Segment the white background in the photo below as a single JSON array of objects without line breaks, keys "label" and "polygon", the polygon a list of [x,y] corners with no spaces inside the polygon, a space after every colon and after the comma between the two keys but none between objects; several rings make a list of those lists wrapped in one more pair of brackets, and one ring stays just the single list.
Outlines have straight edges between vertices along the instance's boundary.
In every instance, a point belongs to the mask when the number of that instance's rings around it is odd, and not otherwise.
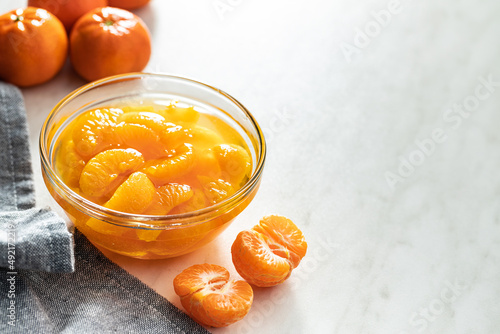
[{"label": "white background", "polygon": [[[225,266],[237,277],[230,258],[230,247],[237,233],[256,224],[261,216],[274,213],[290,217],[302,228],[309,244],[309,253],[287,282],[272,289],[255,289],[255,302],[249,315],[239,323],[213,333],[497,333],[500,326],[500,172],[500,85],[485,87],[480,78],[500,82],[500,4],[497,0],[385,1],[197,0],[183,1],[153,0],[149,6],[135,12],[150,26],[154,52],[146,71],[169,73],[196,79],[221,88],[240,100],[255,116],[266,132],[269,149],[262,185],[256,199],[216,241],[189,255],[162,261],[135,261],[115,256],[111,258],[180,307],[172,286],[173,277],[191,264],[207,262]],[[27,109],[39,205],[49,205],[58,210],[41,180],[37,138],[44,119],[58,100],[84,83],[67,65],[55,79],[40,86],[23,90]],[[1,0],[0,12],[25,5],[25,1]],[[466,103],[461,115],[452,106]],[[393,187],[385,180],[389,172],[393,179]],[[225,5],[226,12],[215,9]]]}]

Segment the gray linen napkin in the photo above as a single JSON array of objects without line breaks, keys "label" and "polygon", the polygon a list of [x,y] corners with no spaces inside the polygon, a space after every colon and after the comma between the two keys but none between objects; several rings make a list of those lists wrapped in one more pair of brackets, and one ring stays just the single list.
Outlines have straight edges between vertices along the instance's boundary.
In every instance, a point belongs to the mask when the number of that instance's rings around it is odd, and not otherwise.
[{"label": "gray linen napkin", "polygon": [[74,270],[73,247],[72,235],[68,231],[66,224],[57,214],[47,209],[35,208],[35,200],[26,117],[21,92],[14,86],[0,82],[0,266],[14,272],[18,269],[28,269],[52,272],[70,272]]},{"label": "gray linen napkin", "polygon": [[[11,308],[9,298],[0,298],[0,333],[80,333],[84,334],[95,333],[134,333],[205,334],[209,332],[178,309],[164,298],[108,259],[79,232],[75,230],[75,248],[76,268],[74,273],[52,273],[20,270],[16,276],[15,286],[11,286],[10,276],[3,269],[0,284],[2,294],[12,290],[15,295],[15,305]],[[8,323],[16,318],[13,326]],[[14,317],[10,318],[12,309]]]},{"label": "gray linen napkin", "polygon": [[75,247],[74,251],[72,236],[67,230],[65,222],[52,211],[34,208],[35,202],[25,114],[22,96],[17,88],[0,81],[0,268],[0,333],[136,333],[205,334],[209,332],[191,319],[164,298],[109,260],[78,231],[74,234]]}]

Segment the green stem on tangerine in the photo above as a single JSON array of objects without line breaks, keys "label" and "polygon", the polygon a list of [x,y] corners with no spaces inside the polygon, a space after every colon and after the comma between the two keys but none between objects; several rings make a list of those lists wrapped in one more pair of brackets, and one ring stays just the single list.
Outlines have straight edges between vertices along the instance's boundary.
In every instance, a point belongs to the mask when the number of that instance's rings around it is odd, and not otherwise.
[{"label": "green stem on tangerine", "polygon": [[109,20],[108,20],[103,23],[107,26],[111,26],[115,23],[113,21]]}]

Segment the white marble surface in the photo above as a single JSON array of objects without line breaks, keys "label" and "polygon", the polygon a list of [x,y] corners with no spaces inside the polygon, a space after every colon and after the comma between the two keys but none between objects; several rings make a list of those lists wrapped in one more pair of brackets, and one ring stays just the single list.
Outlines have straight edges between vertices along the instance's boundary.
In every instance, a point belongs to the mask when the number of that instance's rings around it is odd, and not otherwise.
[{"label": "white marble surface", "polygon": [[[192,254],[164,261],[132,261],[112,255],[113,259],[179,307],[172,285],[173,276],[189,265],[202,262],[224,265],[236,276],[230,257],[230,245],[239,231],[255,224],[261,216],[272,213],[287,215],[302,227],[309,244],[309,253],[289,281],[272,289],[255,289],[255,303],[249,315],[241,322],[213,333],[498,333],[500,326],[500,172],[500,113],[500,2],[494,0],[399,1],[376,0],[366,1],[332,0],[328,1],[200,0],[185,1],[153,0],[149,7],[137,11],[150,26],[153,36],[153,55],[147,71],[171,73],[201,80],[228,91],[248,107],[266,130],[269,152],[260,193],[242,215],[216,241]],[[38,158],[38,133],[45,117],[58,100],[83,83],[67,66],[52,82],[23,91],[28,113],[38,201],[56,208],[41,181]],[[377,30],[372,11],[389,10],[393,12],[387,25]],[[26,2],[1,0],[1,13]],[[396,175],[402,174],[392,188],[386,180],[387,171]],[[368,41],[358,36],[358,29],[373,29]],[[481,80],[491,77],[497,86],[485,87]],[[213,4],[226,4],[226,11],[219,15]],[[466,103],[471,112],[448,109]],[[354,52],[349,62],[342,49]],[[425,143],[426,155],[415,143]]]}]

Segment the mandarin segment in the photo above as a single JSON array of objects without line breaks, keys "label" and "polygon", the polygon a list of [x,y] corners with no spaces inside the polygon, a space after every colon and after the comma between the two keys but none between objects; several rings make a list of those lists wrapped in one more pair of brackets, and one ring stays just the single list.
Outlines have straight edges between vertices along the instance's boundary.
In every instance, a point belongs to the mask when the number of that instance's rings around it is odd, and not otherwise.
[{"label": "mandarin segment", "polygon": [[190,173],[195,176],[204,176],[208,177],[212,179],[219,179],[222,175],[218,160],[216,158],[213,151],[210,149],[205,149],[197,152],[195,164],[193,168]]},{"label": "mandarin segment", "polygon": [[247,180],[250,175],[252,167],[250,155],[248,153],[244,148],[238,145],[230,144],[221,144],[211,148],[220,165],[224,178],[232,183],[233,185],[238,186]]},{"label": "mandarin segment", "polygon": [[152,105],[145,105],[137,104],[133,104],[131,105],[127,105],[120,108],[122,109],[124,113],[133,112],[155,112],[155,107]]},{"label": "mandarin segment", "polygon": [[89,196],[97,197],[105,195],[111,190],[115,188],[127,175],[136,170],[144,164],[144,159],[141,153],[133,149],[112,149],[99,153],[86,164],[82,171],[79,183],[81,189],[83,193]]},{"label": "mandarin segment", "polygon": [[153,184],[145,174],[140,172],[135,172],[128,177],[117,189],[109,201],[104,204],[104,207],[117,211],[135,214],[142,214],[150,205],[154,197],[156,190]]},{"label": "mandarin segment", "polygon": [[81,173],[86,163],[80,155],[76,152],[75,147],[73,140],[69,140],[61,146],[61,150],[58,154],[63,158],[56,161],[57,169],[60,174],[62,179],[66,182],[67,185],[73,188],[77,188],[79,185],[79,181]]},{"label": "mandarin segment", "polygon": [[270,245],[270,240],[266,236],[251,230],[249,231],[243,231],[238,234],[231,250],[232,254],[233,264],[240,275],[248,282],[256,286],[263,287],[273,286],[283,282],[291,275],[292,267],[290,261],[286,259],[286,255],[281,248],[279,254],[275,253]]},{"label": "mandarin segment", "polygon": [[187,131],[189,135],[186,140],[193,145],[200,149],[205,149],[210,148],[223,142],[223,138],[215,132],[205,127],[196,125],[189,127]]},{"label": "mandarin segment", "polygon": [[170,123],[167,123],[166,119],[162,116],[154,112],[144,111],[131,111],[123,114],[118,118],[118,122],[123,122],[133,124],[138,124],[143,125],[149,128],[159,134],[166,129],[169,125],[174,126]]},{"label": "mandarin segment", "polygon": [[204,192],[207,199],[210,204],[214,204],[218,203],[231,196],[235,193],[233,186],[228,182],[222,179],[214,179],[209,177],[203,176],[198,176],[198,179],[202,185]]},{"label": "mandarin segment", "polygon": [[285,217],[273,215],[265,217],[260,221],[260,223],[250,230],[243,231],[238,234],[231,248],[233,264],[240,275],[247,281],[255,286],[264,287],[274,286],[283,282],[290,276],[293,269],[299,264],[301,259],[305,256],[307,249],[307,244],[301,231],[292,221]]},{"label": "mandarin segment", "polygon": [[290,252],[290,259],[294,268],[298,266],[301,260],[305,255],[307,251],[307,244],[303,235],[299,228],[289,219],[285,217],[276,215],[271,215],[263,218],[258,225],[253,227],[254,230],[269,237],[273,242],[275,244],[281,245]]},{"label": "mandarin segment", "polygon": [[176,294],[180,296],[182,305],[186,309],[187,313],[197,321],[206,326],[219,327],[227,326],[241,319],[249,312],[253,299],[253,291],[250,285],[246,282],[241,280],[237,281],[229,279],[229,272],[223,267],[217,265],[207,264],[201,264],[189,267],[176,276],[173,283]]},{"label": "mandarin segment", "polygon": [[194,162],[193,149],[192,145],[188,144],[183,144],[176,151],[176,155],[170,158],[162,159],[150,160],[142,170],[146,174],[157,184],[161,185],[168,183],[173,179],[187,174],[193,166]]},{"label": "mandarin segment", "polygon": [[193,196],[193,190],[189,185],[183,184],[172,183],[156,188],[155,200],[146,212],[146,214],[155,215],[165,215],[171,211],[174,207],[187,201]]},{"label": "mandarin segment", "polygon": [[208,201],[205,195],[203,190],[196,188],[194,188],[193,195],[189,200],[184,203],[179,205],[173,209],[170,213],[173,214],[177,214],[199,210],[204,208],[208,206]]},{"label": "mandarin segment", "polygon": [[165,117],[174,122],[196,123],[200,117],[200,113],[194,109],[195,108],[191,106],[186,108],[176,106],[175,104],[171,104],[162,111],[161,112]]},{"label": "mandarin segment", "polygon": [[151,129],[142,124],[121,123],[116,126],[116,134],[120,139],[124,147],[136,149],[140,152],[147,158],[159,158],[168,154],[164,145],[160,141],[160,137]]},{"label": "mandarin segment", "polygon": [[[110,200],[105,203],[103,207],[117,211],[134,214],[139,214],[143,213],[152,201],[156,190],[152,182],[148,179],[146,175],[139,172],[137,172],[130,175],[116,190]],[[87,226],[97,232],[110,235],[121,235],[127,232],[129,229],[124,227],[116,226],[111,223],[99,220],[91,217],[87,222]]]},{"label": "mandarin segment", "polygon": [[91,157],[103,150],[119,143],[115,135],[115,127],[117,123],[117,117],[123,113],[122,109],[114,108],[103,108],[89,111],[79,116],[75,122],[72,138],[75,144],[77,152],[85,157]]},{"label": "mandarin segment", "polygon": [[170,149],[174,149],[178,147],[187,142],[190,135],[188,129],[184,129],[182,126],[171,123],[170,122],[168,127],[160,133],[160,141],[166,146]]}]

